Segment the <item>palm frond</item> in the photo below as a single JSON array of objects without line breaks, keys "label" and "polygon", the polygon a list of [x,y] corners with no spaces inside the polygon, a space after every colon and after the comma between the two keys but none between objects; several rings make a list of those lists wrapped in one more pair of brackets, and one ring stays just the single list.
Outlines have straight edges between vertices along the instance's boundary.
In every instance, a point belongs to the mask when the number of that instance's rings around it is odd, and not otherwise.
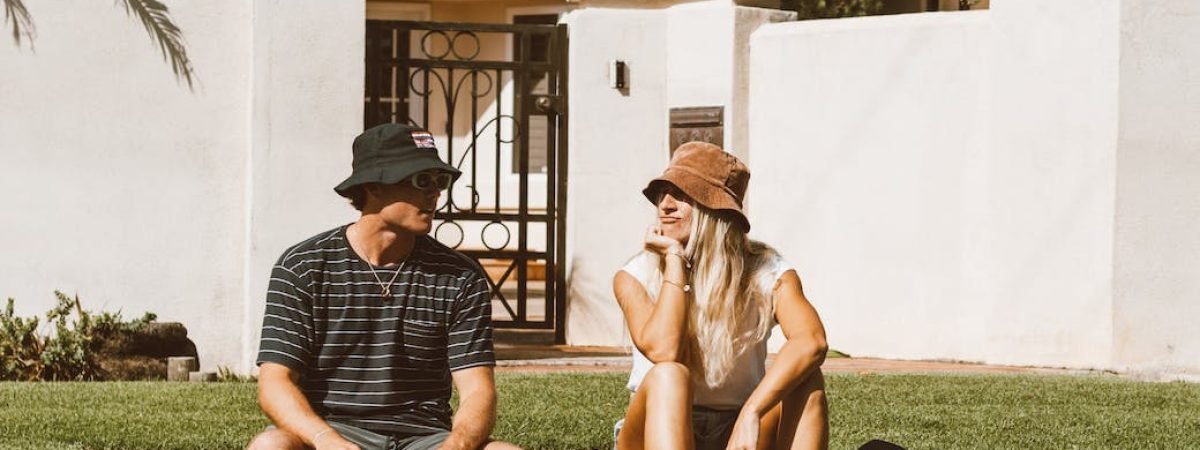
[{"label": "palm frond", "polygon": [[23,36],[28,40],[32,49],[34,39],[36,32],[31,18],[22,0],[2,0],[5,12],[5,23],[12,21],[12,36],[18,47],[21,45]]},{"label": "palm frond", "polygon": [[128,14],[139,19],[154,42],[158,45],[163,58],[169,62],[176,78],[187,83],[189,89],[194,90],[195,75],[189,58],[187,54],[181,30],[173,23],[167,6],[156,0],[118,0],[123,4]]}]

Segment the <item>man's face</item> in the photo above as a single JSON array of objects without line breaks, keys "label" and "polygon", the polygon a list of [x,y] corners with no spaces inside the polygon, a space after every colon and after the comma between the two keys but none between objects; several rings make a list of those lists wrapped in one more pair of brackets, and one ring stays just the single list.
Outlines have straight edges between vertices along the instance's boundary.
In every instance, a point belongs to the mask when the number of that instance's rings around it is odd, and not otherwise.
[{"label": "man's face", "polygon": [[398,183],[387,185],[377,185],[368,191],[368,195],[372,196],[379,207],[379,216],[390,226],[416,234],[427,234],[430,230],[441,192],[448,183],[448,174],[429,171],[414,175]]}]

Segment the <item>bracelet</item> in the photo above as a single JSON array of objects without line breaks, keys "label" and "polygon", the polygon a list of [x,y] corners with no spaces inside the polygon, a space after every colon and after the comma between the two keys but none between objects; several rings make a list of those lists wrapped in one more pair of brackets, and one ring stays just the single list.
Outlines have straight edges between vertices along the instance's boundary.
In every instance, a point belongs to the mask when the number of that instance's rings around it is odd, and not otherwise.
[{"label": "bracelet", "polygon": [[692,268],[692,264],[690,260],[680,251],[676,251],[668,250],[666,254],[669,255],[673,255],[678,257],[684,262],[685,268],[690,269]]},{"label": "bracelet", "polygon": [[324,435],[334,430],[332,429],[334,428],[327,428],[314,434],[311,440],[311,442],[315,445],[320,438]]},{"label": "bracelet", "polygon": [[669,280],[663,279],[663,283],[678,287],[685,293],[691,292],[690,284],[680,284]]}]

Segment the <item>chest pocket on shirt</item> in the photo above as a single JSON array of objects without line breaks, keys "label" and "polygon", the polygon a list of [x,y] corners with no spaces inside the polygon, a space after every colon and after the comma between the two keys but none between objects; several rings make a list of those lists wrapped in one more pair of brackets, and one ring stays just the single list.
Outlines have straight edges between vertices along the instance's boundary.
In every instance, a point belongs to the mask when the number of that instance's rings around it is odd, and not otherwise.
[{"label": "chest pocket on shirt", "polygon": [[403,321],[404,346],[405,357],[414,365],[427,367],[439,367],[446,364],[447,346],[447,332],[444,324],[430,321],[407,319]]}]

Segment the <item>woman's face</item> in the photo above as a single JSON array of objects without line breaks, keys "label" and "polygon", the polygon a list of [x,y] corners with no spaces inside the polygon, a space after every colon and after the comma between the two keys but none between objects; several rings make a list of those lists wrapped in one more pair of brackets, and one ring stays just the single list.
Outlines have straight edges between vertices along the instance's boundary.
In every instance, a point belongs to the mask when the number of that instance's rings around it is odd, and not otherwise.
[{"label": "woman's face", "polygon": [[683,245],[687,245],[692,227],[693,209],[693,200],[675,187],[671,186],[663,190],[658,203],[658,222],[660,234],[678,241]]}]

